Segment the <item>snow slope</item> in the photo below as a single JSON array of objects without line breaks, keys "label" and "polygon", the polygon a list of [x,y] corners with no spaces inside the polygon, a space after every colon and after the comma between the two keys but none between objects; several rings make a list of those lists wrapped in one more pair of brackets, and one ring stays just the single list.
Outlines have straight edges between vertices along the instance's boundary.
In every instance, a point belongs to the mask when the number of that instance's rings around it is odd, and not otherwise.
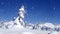
[{"label": "snow slope", "polygon": [[[10,26],[9,28],[0,28],[0,34],[49,34],[50,33],[50,34],[60,34],[60,31],[58,32],[58,31],[51,30],[49,31],[49,30],[46,31],[46,30],[41,30],[41,28],[38,28],[38,26],[37,26],[37,29],[32,29],[32,28],[31,29],[29,28],[30,26],[27,28],[27,27],[23,27],[22,25],[19,25],[19,24],[18,25],[12,25],[12,23],[9,23],[10,24],[9,26]],[[44,25],[43,23],[42,25]],[[47,25],[48,25],[49,23]],[[13,26],[11,27],[11,26]],[[6,24],[6,23],[5,23]],[[31,24],[30,24],[31,25]],[[5,25],[4,25],[5,26]],[[27,26],[28,26],[28,25]],[[33,26],[32,27],[33,27]],[[43,27],[43,26],[42,26]],[[23,28],[22,27],[23,27]],[[49,28],[49,27],[48,27]],[[44,28],[45,29],[45,28]]]}]

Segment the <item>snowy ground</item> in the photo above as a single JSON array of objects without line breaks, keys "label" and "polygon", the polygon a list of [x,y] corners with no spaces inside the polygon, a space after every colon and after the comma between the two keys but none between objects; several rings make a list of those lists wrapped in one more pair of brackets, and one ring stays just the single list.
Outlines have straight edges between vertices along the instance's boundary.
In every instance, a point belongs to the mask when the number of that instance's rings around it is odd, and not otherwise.
[{"label": "snowy ground", "polygon": [[[39,29],[30,29],[29,27],[31,26],[28,26],[28,28],[24,27],[19,23],[17,24],[19,25],[10,25],[8,29],[2,27],[1,29],[0,27],[0,34],[60,34],[60,30],[59,32],[51,30],[51,31],[42,30],[38,28]],[[8,24],[13,24],[11,23],[10,23]],[[5,24],[6,24],[6,23],[5,22]],[[5,26],[5,25],[4,24],[4,26]],[[11,27],[12,26],[14,27]]]},{"label": "snowy ground", "polygon": [[[41,28],[38,28],[38,26],[36,26],[37,27],[37,29],[30,29],[32,27],[28,26],[29,24],[28,24],[27,27],[22,26],[20,23],[17,23],[17,25],[14,25],[14,23],[12,23],[12,21],[10,23],[8,23],[8,25],[7,25],[7,23],[3,23],[1,28],[0,28],[0,34],[60,34],[60,31],[58,32],[57,31],[53,31],[54,30],[46,31],[46,30],[41,30]],[[52,25],[48,25],[50,23],[46,24],[47,26],[52,26]],[[9,25],[9,27],[7,28],[6,27],[3,27],[7,25],[8,26]],[[44,27],[45,25],[43,25]],[[38,24],[41,25],[41,24]],[[10,25],[9,25],[10,24]]]},{"label": "snowy ground", "polygon": [[13,28],[11,29],[0,29],[0,34],[49,34],[47,33],[54,34],[60,34],[60,32],[52,31],[53,32],[49,31],[48,31],[36,30],[29,29],[21,28]]}]

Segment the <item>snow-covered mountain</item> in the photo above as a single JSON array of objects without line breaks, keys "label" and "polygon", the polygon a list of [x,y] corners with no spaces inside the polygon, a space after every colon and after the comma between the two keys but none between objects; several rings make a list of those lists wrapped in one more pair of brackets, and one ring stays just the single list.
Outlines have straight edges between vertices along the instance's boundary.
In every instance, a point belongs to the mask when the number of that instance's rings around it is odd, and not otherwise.
[{"label": "snow-covered mountain", "polygon": [[[27,24],[26,22],[25,26],[22,25],[20,23],[18,24],[12,21],[10,22],[1,23],[1,25],[0,25],[0,34],[25,34],[26,33],[26,34],[49,34],[49,33],[52,34],[53,33],[53,34],[60,34],[60,25],[58,25],[56,26],[56,25],[52,25],[52,23],[45,23],[45,24],[36,24],[35,26],[34,24]],[[20,25],[19,24],[20,24]],[[50,24],[50,25],[49,24]],[[49,25],[49,26],[48,25]],[[51,26],[51,27],[50,27]]]},{"label": "snow-covered mountain", "polygon": [[47,23],[41,24],[39,23],[37,24],[25,23],[23,19],[24,19],[25,12],[24,7],[23,5],[19,10],[19,16],[15,18],[14,19],[13,21],[5,22],[1,22],[0,25],[0,34],[60,34],[60,25],[55,25],[51,23]]}]

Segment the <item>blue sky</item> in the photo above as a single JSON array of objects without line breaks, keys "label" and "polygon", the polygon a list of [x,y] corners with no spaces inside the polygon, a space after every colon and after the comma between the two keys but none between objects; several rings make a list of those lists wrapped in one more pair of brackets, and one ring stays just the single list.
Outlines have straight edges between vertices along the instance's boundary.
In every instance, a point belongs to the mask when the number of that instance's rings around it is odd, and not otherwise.
[{"label": "blue sky", "polygon": [[44,22],[58,23],[60,23],[60,0],[0,0],[0,21],[8,21],[13,20],[13,17],[17,17],[18,15],[19,9],[23,3],[24,7],[25,6],[26,13],[25,17],[25,21],[31,23]]}]

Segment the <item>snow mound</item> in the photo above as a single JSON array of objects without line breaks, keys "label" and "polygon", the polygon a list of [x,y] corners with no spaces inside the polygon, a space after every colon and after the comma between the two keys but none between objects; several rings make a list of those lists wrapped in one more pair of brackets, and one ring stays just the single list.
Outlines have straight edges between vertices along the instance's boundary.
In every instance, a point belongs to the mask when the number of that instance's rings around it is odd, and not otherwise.
[{"label": "snow mound", "polygon": [[54,31],[56,32],[52,32],[51,34],[58,34],[58,32]]},{"label": "snow mound", "polygon": [[35,33],[29,32],[23,32],[20,34],[33,34]]},{"label": "snow mound", "polygon": [[45,23],[44,26],[52,28],[54,28],[54,24],[50,23]]}]

